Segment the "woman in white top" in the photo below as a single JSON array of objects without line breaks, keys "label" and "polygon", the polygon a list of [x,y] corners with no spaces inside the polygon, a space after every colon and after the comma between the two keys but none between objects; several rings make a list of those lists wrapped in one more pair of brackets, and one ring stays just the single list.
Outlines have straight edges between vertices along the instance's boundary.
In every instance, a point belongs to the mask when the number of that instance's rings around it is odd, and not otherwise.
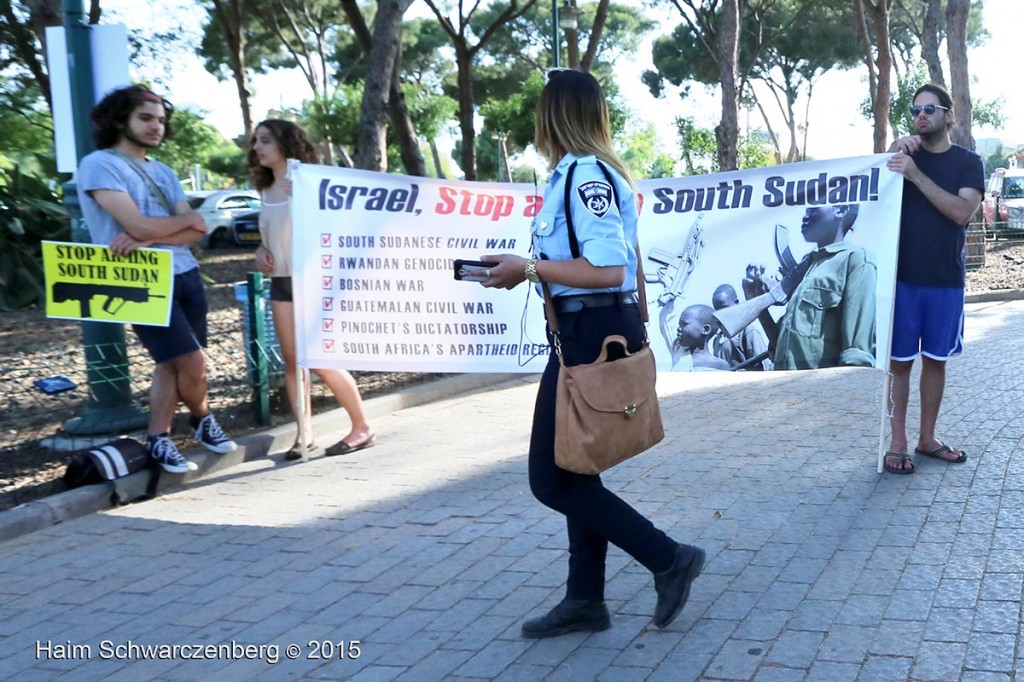
[{"label": "woman in white top", "polygon": [[[262,242],[255,255],[258,271],[271,276],[271,304],[275,329],[284,361],[286,388],[293,413],[297,415],[297,395],[295,337],[291,276],[291,233],[290,210],[291,182],[287,177],[287,159],[292,158],[311,164],[318,161],[315,148],[306,132],[292,122],[269,118],[256,127],[247,157],[250,179],[261,194],[262,204],[259,221]],[[314,373],[327,385],[350,418],[351,430],[342,440],[326,449],[326,455],[343,455],[371,446],[374,442],[374,434],[366,418],[357,385],[351,374],[344,370],[312,369]],[[287,460],[301,459],[300,437],[298,433],[295,444],[286,455]],[[305,393],[306,414],[310,414],[310,396],[308,380]],[[306,433],[306,442],[312,444],[312,433]]]}]

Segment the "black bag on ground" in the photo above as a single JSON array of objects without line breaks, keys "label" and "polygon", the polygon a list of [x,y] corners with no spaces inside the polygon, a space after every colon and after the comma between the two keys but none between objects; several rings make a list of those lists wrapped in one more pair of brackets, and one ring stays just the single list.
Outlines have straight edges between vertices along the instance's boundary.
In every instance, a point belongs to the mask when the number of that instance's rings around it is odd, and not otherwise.
[{"label": "black bag on ground", "polygon": [[[125,504],[137,500],[149,499],[155,496],[160,474],[161,468],[148,453],[144,445],[131,438],[120,438],[90,450],[77,453],[70,459],[63,478],[66,487],[70,489],[109,481],[114,485],[110,501],[116,505]],[[116,480],[145,469],[150,470],[150,479],[144,493],[127,499]]]}]

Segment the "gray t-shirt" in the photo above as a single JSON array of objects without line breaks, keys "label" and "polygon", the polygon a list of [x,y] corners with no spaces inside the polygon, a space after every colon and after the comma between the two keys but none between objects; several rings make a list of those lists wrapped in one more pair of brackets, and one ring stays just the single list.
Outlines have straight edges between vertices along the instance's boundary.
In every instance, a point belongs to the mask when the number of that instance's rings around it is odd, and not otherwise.
[{"label": "gray t-shirt", "polygon": [[[142,214],[151,217],[166,217],[170,215],[154,194],[147,181],[122,158],[106,150],[99,150],[91,153],[81,160],[75,179],[80,204],[93,243],[107,245],[120,233],[124,231],[122,226],[92,198],[90,192],[97,190],[113,190],[127,193],[138,207]],[[186,196],[172,169],[157,161],[145,161],[140,164],[157,186],[161,188],[172,207],[179,202],[186,201]],[[197,268],[198,264],[187,245],[163,245],[154,244],[151,248],[163,248],[173,253],[173,270],[176,275]]]}]

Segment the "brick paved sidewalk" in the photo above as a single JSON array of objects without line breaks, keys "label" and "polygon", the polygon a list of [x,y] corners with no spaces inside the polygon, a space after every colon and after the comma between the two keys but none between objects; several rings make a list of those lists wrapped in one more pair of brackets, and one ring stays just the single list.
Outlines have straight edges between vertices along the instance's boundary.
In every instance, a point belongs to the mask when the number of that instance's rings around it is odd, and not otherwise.
[{"label": "brick paved sidewalk", "polygon": [[[607,475],[606,482],[673,536],[708,549],[708,563],[682,616],[664,632],[649,626],[655,599],[651,575],[613,547],[609,556],[608,593],[613,629],[538,641],[520,639],[519,624],[559,601],[566,568],[563,521],[529,496],[525,455],[535,384],[527,379],[377,418],[379,445],[351,456],[290,465],[276,457],[254,461],[150,502],[92,515],[0,544],[0,679],[153,680],[245,679],[440,680],[1013,680],[1022,669],[1021,598],[1024,581],[1024,356],[1024,302],[969,305],[967,354],[951,364],[940,434],[971,455],[963,466],[922,460],[912,477],[875,474],[884,374],[865,370],[835,370],[789,375],[661,375],[666,442]],[[168,652],[137,647],[176,644],[189,646]]]}]

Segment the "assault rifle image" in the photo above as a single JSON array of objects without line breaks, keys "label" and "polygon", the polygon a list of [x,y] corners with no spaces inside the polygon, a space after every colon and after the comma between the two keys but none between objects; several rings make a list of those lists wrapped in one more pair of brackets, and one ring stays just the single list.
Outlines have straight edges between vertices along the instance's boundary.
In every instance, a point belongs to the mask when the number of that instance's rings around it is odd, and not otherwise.
[{"label": "assault rifle image", "polygon": [[686,282],[700,258],[704,245],[702,237],[703,229],[700,225],[703,215],[699,214],[690,229],[679,253],[673,253],[654,247],[646,257],[658,266],[654,274],[645,274],[645,280],[649,283],[661,283],[666,289],[658,296],[658,305],[663,306],[681,295]]},{"label": "assault rifle image", "polygon": [[79,301],[80,307],[80,317],[92,318],[90,301],[94,296],[101,295],[107,297],[102,307],[103,311],[112,315],[117,314],[125,302],[142,303],[148,302],[150,298],[165,298],[165,296],[150,294],[148,288],[97,284],[89,284],[70,282],[58,282],[53,284],[52,289],[54,303],[61,303],[71,300]]}]

